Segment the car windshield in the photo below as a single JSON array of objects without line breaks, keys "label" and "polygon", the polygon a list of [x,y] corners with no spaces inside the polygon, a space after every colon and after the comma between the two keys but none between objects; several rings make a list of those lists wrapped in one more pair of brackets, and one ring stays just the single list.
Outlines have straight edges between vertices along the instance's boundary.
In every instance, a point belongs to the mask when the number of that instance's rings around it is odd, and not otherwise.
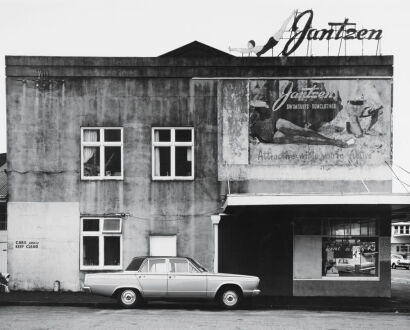
[{"label": "car windshield", "polygon": [[194,260],[190,258],[187,259],[194,264],[198,269],[201,272],[209,272],[206,268]]}]

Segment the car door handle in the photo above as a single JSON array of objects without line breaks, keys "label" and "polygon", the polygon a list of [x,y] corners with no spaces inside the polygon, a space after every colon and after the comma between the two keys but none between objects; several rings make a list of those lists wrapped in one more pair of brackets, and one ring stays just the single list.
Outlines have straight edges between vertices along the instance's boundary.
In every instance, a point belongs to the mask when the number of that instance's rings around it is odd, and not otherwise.
[{"label": "car door handle", "polygon": [[168,279],[169,278],[170,279],[175,278],[175,276],[169,275]]},{"label": "car door handle", "polygon": [[145,275],[139,275],[138,278],[141,278],[139,279],[144,278],[145,278]]}]

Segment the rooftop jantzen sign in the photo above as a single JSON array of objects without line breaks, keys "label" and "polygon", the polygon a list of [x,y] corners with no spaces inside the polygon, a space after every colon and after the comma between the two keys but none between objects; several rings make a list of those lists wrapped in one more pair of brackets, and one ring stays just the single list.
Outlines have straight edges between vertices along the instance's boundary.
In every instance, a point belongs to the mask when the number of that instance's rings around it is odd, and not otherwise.
[{"label": "rooftop jantzen sign", "polygon": [[[295,33],[290,38],[286,44],[282,52],[283,56],[288,56],[296,50],[305,39],[310,40],[329,40],[333,39],[337,40],[341,39],[348,40],[359,39],[357,40],[369,39],[380,40],[382,37],[382,29],[362,29],[358,30],[352,27],[348,28],[352,25],[347,18],[342,23],[329,23],[330,29],[323,29],[319,30],[311,28],[313,19],[313,10],[306,10],[296,16],[292,28]],[[308,17],[304,25],[301,29],[298,25],[300,21],[306,14]]]},{"label": "rooftop jantzen sign", "polygon": [[[229,48],[230,51],[235,51],[245,55],[250,55],[254,52],[259,57],[276,46],[281,39],[288,39],[281,53],[284,56],[288,56],[295,52],[305,40],[311,41],[314,40],[325,41],[334,40],[381,40],[383,31],[380,29],[367,29],[363,28],[358,30],[355,23],[350,23],[348,18],[341,22],[329,22],[329,28],[318,29],[312,28],[313,14],[313,10],[307,10],[300,13],[294,11],[283,23],[277,32],[262,46],[256,46],[255,41],[249,40],[247,48]],[[290,36],[287,38],[282,37],[286,32],[290,32]],[[288,26],[293,19],[293,23],[289,29]]]}]

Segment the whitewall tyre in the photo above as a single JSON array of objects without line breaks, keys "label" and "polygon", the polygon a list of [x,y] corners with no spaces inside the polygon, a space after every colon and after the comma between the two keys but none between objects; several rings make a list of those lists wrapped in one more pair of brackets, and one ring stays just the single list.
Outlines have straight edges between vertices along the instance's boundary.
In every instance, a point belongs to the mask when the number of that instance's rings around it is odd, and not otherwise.
[{"label": "whitewall tyre", "polygon": [[132,289],[124,289],[119,292],[118,297],[118,301],[121,307],[126,308],[134,308],[139,304],[140,300],[139,294],[136,290]]},{"label": "whitewall tyre", "polygon": [[219,301],[222,306],[223,307],[227,309],[232,309],[236,308],[240,305],[242,298],[241,294],[239,293],[237,289],[227,288],[229,289],[225,289],[220,293],[219,300]]}]

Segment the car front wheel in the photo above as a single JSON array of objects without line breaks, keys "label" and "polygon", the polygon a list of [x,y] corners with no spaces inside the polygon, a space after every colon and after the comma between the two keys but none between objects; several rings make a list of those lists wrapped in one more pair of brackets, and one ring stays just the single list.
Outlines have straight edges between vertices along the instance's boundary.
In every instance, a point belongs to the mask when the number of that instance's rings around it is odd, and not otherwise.
[{"label": "car front wheel", "polygon": [[393,262],[392,267],[394,269],[396,269],[396,266]]},{"label": "car front wheel", "polygon": [[135,308],[138,304],[140,302],[140,298],[138,293],[135,290],[131,289],[124,289],[119,292],[118,297],[118,301],[122,308]]},{"label": "car front wheel", "polygon": [[241,296],[237,289],[229,288],[223,290],[220,294],[219,299],[220,304],[225,308],[229,309],[233,309],[239,306],[241,302],[242,297]]}]

